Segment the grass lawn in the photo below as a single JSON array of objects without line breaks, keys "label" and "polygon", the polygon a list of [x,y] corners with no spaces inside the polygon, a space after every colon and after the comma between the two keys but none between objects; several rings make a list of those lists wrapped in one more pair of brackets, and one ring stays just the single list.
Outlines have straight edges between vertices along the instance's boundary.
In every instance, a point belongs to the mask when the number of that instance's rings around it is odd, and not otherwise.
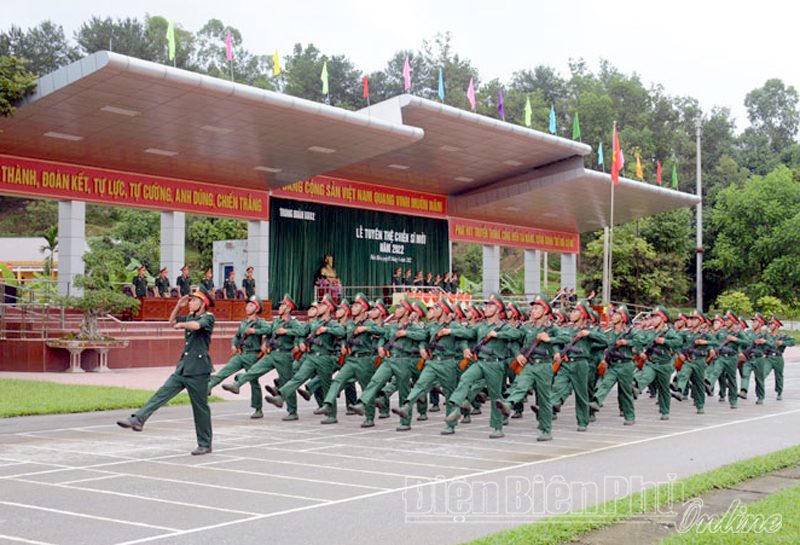
[{"label": "grass lawn", "polygon": [[[14,379],[0,379],[0,418],[29,415],[85,412],[140,407],[152,396],[153,391],[115,387],[61,384],[52,382]],[[170,401],[169,405],[189,404],[189,398],[185,391]],[[220,397],[210,396],[209,401],[222,401]]]},{"label": "grass lawn", "polygon": [[[676,533],[660,542],[665,545],[692,544],[700,545],[709,544],[737,544],[745,542],[764,544],[777,543],[800,543],[800,486],[789,488],[753,503],[743,505],[736,511],[726,515],[718,523],[714,522],[708,531],[701,531],[697,528],[684,534]],[[737,523],[747,526],[750,531],[713,531],[714,527],[722,529],[737,529]],[[762,530],[770,527],[780,516],[780,526],[778,531],[770,533]],[[752,531],[755,520],[759,521],[755,526],[763,531],[757,532]]]},{"label": "grass lawn", "polygon": [[[469,543],[476,545],[496,544],[543,545],[552,545],[575,540],[592,530],[604,527],[626,519],[636,514],[649,512],[669,502],[680,502],[717,488],[727,488],[744,480],[769,473],[778,469],[800,463],[800,445],[773,453],[733,463],[709,472],[692,476],[680,481],[683,486],[667,485],[650,489],[582,510],[566,513],[486,536]],[[798,507],[793,507],[784,518],[784,527],[799,524]],[[798,543],[798,540],[789,540],[784,543]],[[759,544],[764,535],[755,538]],[[707,534],[701,534],[707,539]]]}]

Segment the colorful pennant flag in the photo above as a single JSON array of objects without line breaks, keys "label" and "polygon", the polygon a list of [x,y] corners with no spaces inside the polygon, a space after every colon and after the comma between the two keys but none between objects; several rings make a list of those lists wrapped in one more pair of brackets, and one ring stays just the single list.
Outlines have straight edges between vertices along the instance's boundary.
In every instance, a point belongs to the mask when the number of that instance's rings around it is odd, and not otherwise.
[{"label": "colorful pennant flag", "polygon": [[469,82],[467,93],[467,97],[471,106],[471,111],[475,111],[476,107],[475,94],[473,81],[472,77]]},{"label": "colorful pennant flag", "polygon": [[573,129],[573,140],[577,140],[580,141],[581,139],[581,135],[579,121],[579,116],[577,110],[574,116]]},{"label": "colorful pennant flag", "polygon": [[443,77],[442,69],[440,66],[439,71],[438,91],[438,95],[439,97],[441,102],[443,102],[444,98],[444,94]]},{"label": "colorful pennant flag", "polygon": [[504,121],[504,103],[503,99],[502,88],[499,88],[498,93],[499,93],[498,104],[498,110],[501,117]]},{"label": "colorful pennant flag", "polygon": [[408,56],[406,56],[403,70],[404,82],[404,90],[407,91],[411,88],[411,69]]},{"label": "colorful pennant flag", "polygon": [[530,128],[532,124],[532,109],[529,96],[526,96],[526,104],[524,112],[525,116],[525,125]]},{"label": "colorful pennant flag", "polygon": [[640,161],[640,157],[639,153],[636,153],[636,172],[637,178],[638,176],[641,181],[643,181],[643,172],[642,167]]},{"label": "colorful pennant flag", "polygon": [[550,120],[549,131],[552,132],[550,133],[555,135],[557,130],[556,124],[556,120],[553,105],[551,105]]},{"label": "colorful pennant flag", "polygon": [[662,173],[662,169],[660,161],[657,161],[657,183],[660,187],[661,185]]},{"label": "colorful pennant flag", "polygon": [[673,189],[677,189],[678,187],[678,181],[676,165],[677,164],[673,163],[672,177],[672,181]]},{"label": "colorful pennant flag", "polygon": [[613,134],[613,150],[611,172],[611,177],[615,185],[619,183],[619,173],[622,168],[622,162],[624,165],[624,159],[622,159],[622,155],[620,147],[618,135],[615,124]]},{"label": "colorful pennant flag", "polygon": [[226,41],[226,56],[228,62],[232,61],[232,48],[231,35],[230,30],[227,34]]},{"label": "colorful pennant flag", "polygon": [[363,80],[363,97],[365,98],[369,98],[369,93],[368,80],[367,75],[364,75]]},{"label": "colorful pennant flag", "polygon": [[327,63],[328,62],[324,61],[322,70],[321,74],[322,88],[322,94],[327,95],[329,91],[328,78]]},{"label": "colorful pennant flag", "polygon": [[598,148],[598,165],[603,165],[604,163],[603,149],[602,142],[600,142]]},{"label": "colorful pennant flag", "polygon": [[276,76],[280,75],[281,73],[280,63],[279,58],[278,51],[276,48],[273,58],[273,75]]},{"label": "colorful pennant flag", "polygon": [[170,19],[167,30],[166,37],[168,41],[168,57],[171,62],[175,59],[175,54],[176,48],[174,26],[173,21]]}]

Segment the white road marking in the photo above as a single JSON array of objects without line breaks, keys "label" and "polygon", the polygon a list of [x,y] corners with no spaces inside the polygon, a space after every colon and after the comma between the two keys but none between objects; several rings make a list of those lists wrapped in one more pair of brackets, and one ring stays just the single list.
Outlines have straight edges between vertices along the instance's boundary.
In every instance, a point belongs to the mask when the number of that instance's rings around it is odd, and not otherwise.
[{"label": "white road marking", "polygon": [[14,502],[0,501],[0,504],[19,508],[30,509],[71,516],[121,524],[177,533],[178,529],[144,523],[134,522],[106,517],[91,515],[69,511],[43,507],[34,505],[18,503]]}]

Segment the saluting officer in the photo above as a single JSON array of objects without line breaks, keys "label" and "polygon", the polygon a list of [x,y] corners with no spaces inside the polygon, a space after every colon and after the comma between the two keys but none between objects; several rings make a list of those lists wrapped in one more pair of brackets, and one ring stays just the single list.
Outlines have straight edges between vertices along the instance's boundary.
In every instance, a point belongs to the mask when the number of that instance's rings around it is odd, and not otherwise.
[{"label": "saluting officer", "polygon": [[170,297],[170,283],[167,276],[167,268],[165,267],[160,270],[160,276],[155,281],[155,293],[156,297]]},{"label": "saluting officer", "polygon": [[[181,297],[173,309],[169,322],[174,329],[185,329],[185,343],[184,350],[175,371],[141,409],[128,418],[116,421],[119,426],[141,432],[144,424],[151,414],[186,388],[191,401],[198,446],[191,454],[196,455],[204,455],[212,452],[212,431],[211,414],[208,402],[208,392],[209,378],[214,369],[208,352],[215,320],[214,315],[207,310],[215,305],[210,293],[201,288],[191,296]],[[179,311],[188,306],[190,314],[183,316],[178,316]]]},{"label": "saluting officer", "polygon": [[191,281],[189,277],[189,269],[188,265],[184,265],[181,269],[181,275],[178,276],[176,280],[176,284],[180,291],[180,296],[185,296],[191,294]]}]

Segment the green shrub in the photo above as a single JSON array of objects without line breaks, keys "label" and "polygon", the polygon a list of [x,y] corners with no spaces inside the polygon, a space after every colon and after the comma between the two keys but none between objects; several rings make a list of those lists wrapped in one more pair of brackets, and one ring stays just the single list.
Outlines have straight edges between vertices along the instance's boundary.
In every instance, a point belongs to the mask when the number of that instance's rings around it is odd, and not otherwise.
[{"label": "green shrub", "polygon": [[759,298],[756,302],[756,308],[767,318],[774,316],[784,316],[787,310],[781,300],[776,297],[767,295]]},{"label": "green shrub", "polygon": [[717,298],[715,305],[716,309],[723,313],[728,310],[732,310],[735,314],[740,316],[753,314],[753,307],[751,301],[743,292],[737,291],[726,291]]}]

